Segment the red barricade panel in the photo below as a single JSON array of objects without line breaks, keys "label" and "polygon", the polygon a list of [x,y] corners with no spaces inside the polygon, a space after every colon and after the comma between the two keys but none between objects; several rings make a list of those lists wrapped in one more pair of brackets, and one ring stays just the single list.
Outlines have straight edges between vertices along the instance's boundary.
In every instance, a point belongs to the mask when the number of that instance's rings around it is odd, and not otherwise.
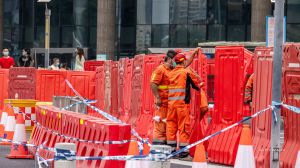
[{"label": "red barricade panel", "polygon": [[96,71],[96,70],[99,66],[103,66],[105,62],[106,61],[101,61],[91,60],[89,61],[85,61],[84,64],[84,71]]},{"label": "red barricade panel", "polygon": [[9,75],[9,70],[3,69],[1,69],[0,72],[0,82],[1,80],[0,87],[1,90],[0,95],[0,108],[3,109],[4,105],[4,100],[7,99],[8,99],[8,91]]},{"label": "red barricade panel", "polygon": [[124,79],[123,96],[124,110],[120,117],[121,120],[127,123],[130,117],[131,119],[132,115],[131,103],[132,87],[132,81],[133,63],[133,59],[127,59],[125,60],[124,71]]},{"label": "red barricade panel", "polygon": [[[254,80],[253,87],[252,114],[269,107],[272,101],[272,84],[273,62],[273,49],[264,47],[257,47],[255,51],[254,66]],[[256,163],[256,167],[261,168],[270,167],[270,154],[269,150],[270,144],[271,123],[272,115],[271,111],[267,111],[252,120],[252,136],[253,140],[254,152]]]},{"label": "red barricade panel", "polygon": [[37,70],[36,82],[36,99],[40,101],[52,101],[53,96],[65,96],[66,94],[66,85],[65,80],[67,76],[67,71],[62,71],[42,70]]},{"label": "red barricade panel", "polygon": [[[212,115],[212,121],[209,127],[209,134],[216,132],[242,119],[243,105],[243,98],[244,92],[242,88],[243,84],[244,76],[244,48],[237,46],[232,47],[217,47],[216,50],[215,89],[215,109]],[[237,150],[239,142],[239,139],[242,128],[243,127],[239,126],[235,128],[221,134],[213,138],[209,141],[208,150],[208,156],[210,161],[223,164],[233,165],[235,160]]]},{"label": "red barricade panel", "polygon": [[[69,81],[73,86],[75,90],[85,98],[94,100],[95,98],[95,74],[97,73],[90,71],[86,72],[76,71],[68,71],[67,74],[67,78]],[[67,85],[66,90],[66,92],[68,96],[73,96],[75,95],[69,87]]]},{"label": "red barricade panel", "polygon": [[[294,44],[289,44],[284,47],[283,63],[283,103],[296,107],[300,107],[300,65],[300,44],[292,43]],[[280,154],[280,163],[281,167],[286,168],[295,167],[298,152],[300,148],[300,131],[299,127],[300,121],[300,115],[288,110],[283,107],[284,119],[284,141],[283,148]]]},{"label": "red barricade panel", "polygon": [[207,59],[207,87],[208,101],[211,103],[215,102],[214,101],[214,84],[215,76],[214,78],[215,70],[215,59]]},{"label": "red barricade panel", "polygon": [[99,67],[98,67],[96,71],[96,84],[95,93],[95,97],[97,101],[96,106],[102,110],[104,110],[104,108],[105,104],[104,106],[105,91],[104,93],[105,89],[105,79],[104,81],[105,77],[105,67],[104,65]]},{"label": "red barricade panel", "polygon": [[21,99],[35,99],[36,91],[36,69],[34,68],[27,68],[16,67],[9,69],[9,95],[8,95],[10,99],[14,99],[16,94],[18,94],[18,98]]},{"label": "red barricade panel", "polygon": [[125,66],[127,58],[121,58],[118,63],[118,110],[120,114],[120,118],[121,118],[123,114],[124,116],[124,99],[127,99],[124,97],[124,93],[125,81],[126,83],[125,78]]}]

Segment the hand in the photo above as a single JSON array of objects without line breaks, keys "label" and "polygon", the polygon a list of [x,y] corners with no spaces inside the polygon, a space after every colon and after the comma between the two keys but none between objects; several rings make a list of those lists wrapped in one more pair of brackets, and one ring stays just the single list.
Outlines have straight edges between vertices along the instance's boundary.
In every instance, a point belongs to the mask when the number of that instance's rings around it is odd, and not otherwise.
[{"label": "hand", "polygon": [[202,120],[208,111],[208,108],[206,107],[202,108],[199,110],[201,111],[200,114],[200,122]]},{"label": "hand", "polygon": [[197,55],[199,52],[200,48],[199,47],[195,49],[194,54],[195,55]]},{"label": "hand", "polygon": [[155,102],[156,108],[160,108],[162,104],[161,99],[159,98],[155,98]]}]

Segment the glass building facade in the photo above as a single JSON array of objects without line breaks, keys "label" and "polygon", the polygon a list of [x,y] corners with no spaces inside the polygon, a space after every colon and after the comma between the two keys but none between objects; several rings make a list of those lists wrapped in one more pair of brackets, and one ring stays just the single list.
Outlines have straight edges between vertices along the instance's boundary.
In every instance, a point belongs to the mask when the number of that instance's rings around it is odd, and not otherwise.
[{"label": "glass building facade", "polygon": [[[196,47],[198,42],[213,41],[251,41],[251,0],[116,0],[116,55],[121,56],[132,56],[138,53],[145,53],[149,47]],[[68,48],[80,46],[89,48],[89,54],[90,58],[95,58],[96,53],[97,33],[97,0],[52,0],[48,7],[52,10],[51,23],[51,47],[56,48],[64,47]],[[45,8],[44,4],[37,3],[37,0],[3,0],[3,46],[11,49],[14,56],[17,56],[22,48],[44,48],[45,15]],[[300,42],[300,0],[287,0],[285,14],[287,18],[287,41]]]}]

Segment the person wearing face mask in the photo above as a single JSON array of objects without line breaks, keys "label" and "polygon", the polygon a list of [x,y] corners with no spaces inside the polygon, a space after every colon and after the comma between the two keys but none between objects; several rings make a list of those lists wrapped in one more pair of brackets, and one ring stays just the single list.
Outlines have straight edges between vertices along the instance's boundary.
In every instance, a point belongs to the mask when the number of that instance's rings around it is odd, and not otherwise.
[{"label": "person wearing face mask", "polygon": [[22,51],[22,55],[23,56],[19,57],[18,64],[19,67],[33,67],[34,65],[34,61],[30,55],[30,50],[28,49],[23,49]]},{"label": "person wearing face mask", "polygon": [[51,70],[60,70],[59,64],[60,66],[60,62],[59,58],[53,58],[53,64],[48,68]]},{"label": "person wearing face mask", "polygon": [[4,48],[2,53],[3,55],[4,56],[0,58],[0,68],[4,69],[8,69],[14,66],[15,64],[15,62],[13,58],[9,56],[9,50],[6,48]]},{"label": "person wearing face mask", "polygon": [[[156,107],[154,120],[153,145],[161,145],[166,144],[166,125],[165,121],[167,116],[168,106],[168,92],[169,78],[168,74],[176,65],[173,59],[178,53],[177,51],[173,50],[169,50],[166,55],[164,59],[164,63],[158,66],[153,72],[151,78],[150,84],[152,91],[153,94],[155,98],[155,107]],[[187,67],[191,64],[193,60],[195,55],[199,52],[199,49],[196,49],[192,56],[188,59],[186,63],[186,67]]]}]

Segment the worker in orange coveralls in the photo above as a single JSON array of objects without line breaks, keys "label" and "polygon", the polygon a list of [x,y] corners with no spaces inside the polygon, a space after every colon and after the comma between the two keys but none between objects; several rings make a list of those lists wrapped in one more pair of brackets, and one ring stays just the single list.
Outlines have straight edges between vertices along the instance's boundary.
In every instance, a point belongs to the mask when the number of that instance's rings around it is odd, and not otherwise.
[{"label": "worker in orange coveralls", "polygon": [[[178,53],[179,52],[173,50],[169,50],[166,55],[164,59],[164,64],[159,65],[153,72],[152,75],[150,83],[151,83],[151,88],[155,98],[155,104],[156,108],[154,120],[154,122],[153,145],[161,145],[166,144],[166,119],[168,108],[168,91],[169,79],[168,74],[174,67],[174,63],[173,59]],[[199,50],[200,49],[196,49],[194,53],[192,55],[187,61],[186,67],[187,66],[189,66],[192,62],[196,54],[198,54]]]},{"label": "worker in orange coveralls", "polygon": [[244,103],[246,104],[250,104],[250,106],[252,101],[253,87],[253,82],[254,74],[252,74],[249,78],[246,85],[245,90]]},{"label": "worker in orange coveralls", "polygon": [[[177,65],[169,74],[169,87],[168,102],[167,125],[167,144],[175,150],[177,146],[177,141],[176,135],[179,130],[179,147],[182,148],[188,145],[190,138],[190,109],[189,105],[190,101],[191,93],[190,94],[191,87],[199,91],[200,91],[200,87],[201,83],[200,78],[191,68],[185,68],[186,57],[183,53],[179,53],[174,57],[174,61],[175,61]],[[187,159],[188,161],[190,158],[188,150],[187,152],[183,152],[179,154],[179,158],[183,160]]]},{"label": "worker in orange coveralls", "polygon": [[[204,118],[205,114],[209,111],[208,106],[208,102],[206,94],[203,89],[201,89],[200,94],[200,113],[201,111],[200,116],[200,121]],[[202,82],[201,84],[200,87],[202,87],[201,85],[203,85]]]}]

